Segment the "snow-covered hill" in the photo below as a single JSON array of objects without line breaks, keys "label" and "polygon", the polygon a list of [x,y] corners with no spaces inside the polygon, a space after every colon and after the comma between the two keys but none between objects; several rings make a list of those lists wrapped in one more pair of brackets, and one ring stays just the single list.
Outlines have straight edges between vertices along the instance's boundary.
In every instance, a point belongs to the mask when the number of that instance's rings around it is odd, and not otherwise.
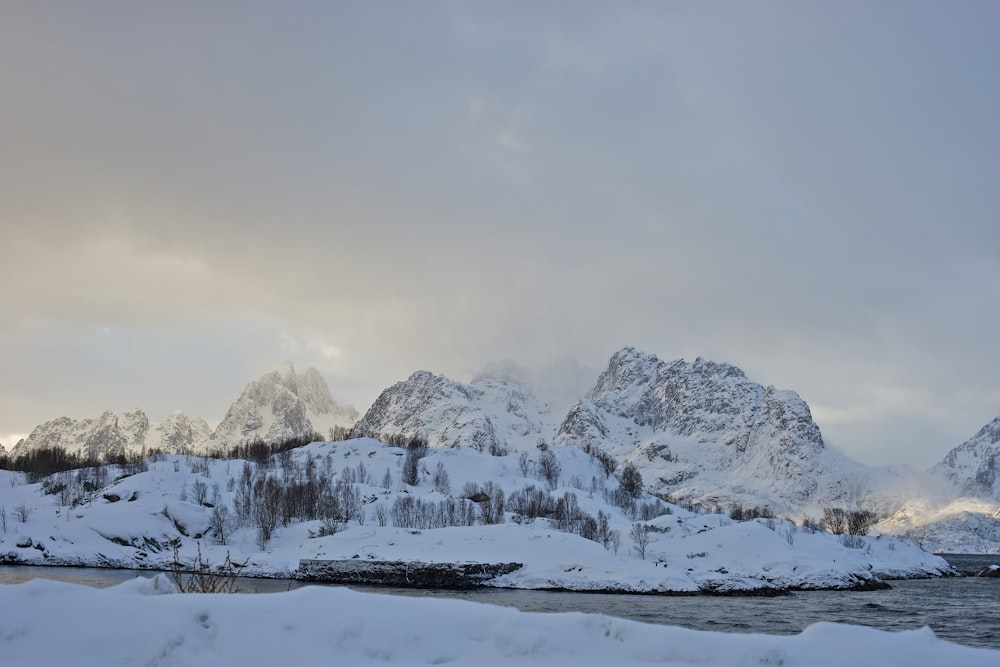
[{"label": "snow-covered hill", "polygon": [[709,505],[765,505],[780,513],[801,514],[805,508],[822,504],[851,505],[870,485],[871,470],[825,446],[818,426],[813,421],[808,407],[795,392],[762,386],[748,379],[741,370],[731,365],[703,360],[665,362],[628,346],[615,354],[587,397],[576,404],[563,421],[555,441],[559,444],[604,450],[621,462],[633,462],[642,472],[648,488],[683,501]]},{"label": "snow-covered hill", "polygon": [[282,367],[247,384],[229,408],[222,421],[204,445],[205,451],[223,451],[240,444],[259,439],[267,443],[275,443],[295,438],[308,438],[317,433],[324,437],[332,427],[350,428],[357,420],[359,413],[352,407],[338,404],[332,397],[327,384],[317,369],[311,367],[298,374],[291,363],[285,363]]},{"label": "snow-covered hill", "polygon": [[[64,472],[30,485],[21,474],[0,470],[0,506],[7,508],[6,532],[0,532],[0,561],[52,565],[96,565],[133,568],[170,568],[176,544],[181,558],[193,559],[198,543],[207,561],[220,564],[229,553],[253,575],[293,576],[301,559],[495,563],[518,562],[523,567],[492,582],[496,586],[537,589],[709,592],[870,586],[880,578],[933,575],[949,569],[944,561],[902,539],[872,536],[853,541],[778,519],[737,522],[724,515],[689,511],[644,494],[623,499],[615,477],[606,478],[600,462],[577,448],[551,447],[496,456],[470,448],[432,449],[419,462],[415,484],[403,483],[407,451],[369,439],[312,444],[285,452],[264,463],[166,455],[142,465]],[[550,454],[560,471],[555,480],[544,478],[541,461]],[[638,524],[643,529],[643,546],[632,534]]]},{"label": "snow-covered hill", "polygon": [[432,447],[469,447],[481,451],[501,452],[507,450],[533,448],[541,441],[550,441],[555,429],[555,422],[548,407],[536,398],[531,388],[519,380],[504,374],[482,375],[465,384],[425,371],[418,371],[405,380],[385,389],[353,430],[352,436],[391,439],[398,437],[409,439],[416,437],[425,438]]}]

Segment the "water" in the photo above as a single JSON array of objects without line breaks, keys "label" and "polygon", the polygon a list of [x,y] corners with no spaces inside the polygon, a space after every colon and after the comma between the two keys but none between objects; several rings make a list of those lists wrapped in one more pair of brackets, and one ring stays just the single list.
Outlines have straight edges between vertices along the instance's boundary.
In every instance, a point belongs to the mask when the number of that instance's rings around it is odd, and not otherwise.
[{"label": "water", "polygon": [[[527,611],[600,613],[651,623],[676,625],[695,629],[745,633],[796,634],[812,623],[823,621],[863,625],[893,632],[929,626],[942,639],[969,645],[1000,649],[1000,618],[995,609],[1000,596],[1000,579],[963,577],[894,581],[891,590],[863,592],[812,591],[777,597],[655,596],[482,589],[463,591],[414,590],[385,587],[352,587],[358,590],[421,597],[446,597],[514,607]],[[0,583],[18,583],[38,576],[99,587],[111,586],[138,576],[153,576],[151,572],[78,568],[0,566]],[[243,578],[238,582],[242,593],[264,593],[284,591],[305,585],[299,581]],[[1000,556],[955,558],[960,569],[982,569],[1000,560]]]}]

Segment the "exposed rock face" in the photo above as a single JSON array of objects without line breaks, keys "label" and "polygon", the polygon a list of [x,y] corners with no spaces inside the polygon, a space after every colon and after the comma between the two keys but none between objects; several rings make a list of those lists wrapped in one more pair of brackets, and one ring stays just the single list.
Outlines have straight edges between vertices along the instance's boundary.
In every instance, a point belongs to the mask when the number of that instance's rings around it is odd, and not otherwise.
[{"label": "exposed rock face", "polygon": [[549,439],[554,431],[553,421],[547,407],[539,402],[528,386],[510,377],[483,376],[466,385],[426,371],[417,371],[406,380],[384,390],[352,432],[352,437],[371,437],[385,440],[398,436],[406,438],[425,437],[431,447],[471,447],[481,451],[494,451],[532,447],[541,439]]},{"label": "exposed rock face", "polygon": [[383,585],[412,588],[465,589],[479,586],[491,579],[511,573],[524,566],[520,563],[435,563],[392,561],[379,561],[363,559],[339,560],[300,560],[299,568],[295,573],[298,579],[345,584]]},{"label": "exposed rock face", "polygon": [[335,402],[323,377],[314,367],[298,374],[290,363],[247,384],[233,403],[206,445],[209,451],[216,451],[259,439],[267,443],[275,443],[295,438],[308,438],[318,433],[325,438],[327,429],[336,426],[349,427],[357,420],[358,412],[352,406],[342,406]]},{"label": "exposed rock face", "polygon": [[156,449],[171,453],[190,453],[209,437],[210,429],[205,420],[198,418],[192,419],[178,412],[171,415],[161,422],[151,424],[144,411],[137,409],[119,414],[107,411],[95,419],[72,420],[66,416],[41,424],[15,446],[11,454],[16,457],[44,448],[60,447],[69,452],[88,458],[102,460],[123,455],[136,455]]},{"label": "exposed rock face", "polygon": [[643,474],[647,489],[670,494],[683,501],[764,504],[777,511],[786,511],[816,502],[843,498],[844,493],[836,488],[838,476],[861,474],[861,465],[825,448],[819,428],[812,419],[808,406],[795,392],[764,387],[747,379],[743,372],[734,366],[703,360],[666,362],[628,347],[615,354],[590,393],[570,410],[556,437],[557,444],[604,449],[620,461],[633,461]]},{"label": "exposed rock face", "polygon": [[932,473],[947,479],[955,485],[960,492],[966,495],[984,497],[1000,501],[1000,417],[997,417],[967,441],[951,450],[940,463],[932,468]]}]

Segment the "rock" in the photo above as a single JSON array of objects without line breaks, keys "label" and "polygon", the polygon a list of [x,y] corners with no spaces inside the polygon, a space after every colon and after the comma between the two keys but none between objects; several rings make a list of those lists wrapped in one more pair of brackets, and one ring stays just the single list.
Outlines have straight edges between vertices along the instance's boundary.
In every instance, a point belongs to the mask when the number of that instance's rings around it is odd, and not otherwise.
[{"label": "rock", "polygon": [[497,564],[475,563],[433,563],[351,559],[347,560],[300,560],[299,567],[295,574],[298,579],[347,584],[365,584],[420,588],[466,589],[481,585],[490,579],[513,572],[522,567],[522,563],[501,563]]}]

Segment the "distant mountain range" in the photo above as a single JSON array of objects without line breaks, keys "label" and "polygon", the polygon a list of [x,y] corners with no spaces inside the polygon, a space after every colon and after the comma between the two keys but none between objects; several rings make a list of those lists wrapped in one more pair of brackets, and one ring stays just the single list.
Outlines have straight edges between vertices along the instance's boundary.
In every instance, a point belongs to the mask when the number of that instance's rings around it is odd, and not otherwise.
[{"label": "distant mountain range", "polygon": [[231,405],[221,423],[213,430],[204,419],[176,412],[159,422],[151,422],[141,408],[119,414],[109,411],[94,419],[75,420],[63,417],[41,424],[13,447],[10,453],[14,458],[42,448],[57,447],[93,459],[103,459],[124,454],[134,455],[153,450],[169,453],[202,454],[227,450],[231,447],[256,440],[273,443],[295,438],[308,438],[317,433],[327,438],[332,427],[350,428],[360,415],[353,407],[338,404],[331,396],[327,383],[314,367],[299,373],[288,363],[246,385]]},{"label": "distant mountain range", "polygon": [[782,516],[815,517],[826,507],[870,507],[886,517],[880,529],[910,537],[934,549],[1000,550],[1000,416],[924,474],[901,467],[878,468],[863,465],[826,446],[807,404],[794,392],[756,384],[735,366],[703,360],[667,362],[627,346],[613,355],[591,389],[564,414],[556,414],[523,379],[500,368],[466,384],[422,370],[384,390],[364,415],[335,401],[324,379],[314,367],[298,374],[290,363],[247,384],[214,430],[203,420],[176,413],[154,423],[140,410],[76,421],[65,417],[42,424],[10,451],[14,458],[39,447],[57,446],[95,458],[157,449],[173,453],[205,454],[257,439],[271,444],[292,438],[331,437],[333,428],[353,436],[385,440],[424,437],[432,447],[467,447],[494,453],[533,450],[541,444],[576,447],[611,458],[619,469],[630,462],[640,470],[647,489],[679,502],[719,508],[765,507]]}]

